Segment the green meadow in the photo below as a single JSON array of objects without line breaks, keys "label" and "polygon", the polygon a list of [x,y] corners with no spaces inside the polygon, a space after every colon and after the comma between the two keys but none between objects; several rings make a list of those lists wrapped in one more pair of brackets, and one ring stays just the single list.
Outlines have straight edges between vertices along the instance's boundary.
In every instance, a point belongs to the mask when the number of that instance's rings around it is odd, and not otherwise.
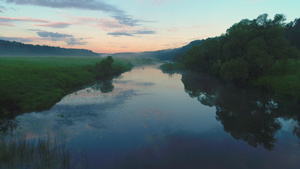
[{"label": "green meadow", "polygon": [[1,94],[0,103],[0,119],[11,118],[18,114],[33,111],[40,111],[51,108],[56,103],[63,97],[68,94],[87,85],[94,83],[99,79],[103,79],[98,76],[103,74],[102,70],[110,72],[110,77],[102,77],[105,78],[111,78],[118,75],[123,72],[128,71],[134,66],[152,63],[152,60],[144,59],[116,59],[113,61],[113,65],[107,68],[115,71],[99,69],[100,62],[104,60],[104,58],[88,58],[54,57],[0,57],[0,96]]}]

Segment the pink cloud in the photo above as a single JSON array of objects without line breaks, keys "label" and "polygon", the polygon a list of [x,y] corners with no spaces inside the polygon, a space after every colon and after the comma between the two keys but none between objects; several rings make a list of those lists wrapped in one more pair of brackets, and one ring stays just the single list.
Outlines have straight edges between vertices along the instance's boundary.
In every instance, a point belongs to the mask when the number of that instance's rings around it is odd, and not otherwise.
[{"label": "pink cloud", "polygon": [[25,22],[35,22],[46,23],[50,22],[47,20],[33,18],[23,17],[18,18],[10,17],[0,17],[0,22],[14,22],[18,21]]},{"label": "pink cloud", "polygon": [[0,37],[0,39],[5,40],[11,41],[26,42],[33,42],[38,40],[40,38],[30,37]]},{"label": "pink cloud", "polygon": [[77,22],[80,23],[85,23],[96,22],[98,19],[91,17],[79,17],[68,15],[59,15],[61,16],[68,19],[68,20],[72,20]]},{"label": "pink cloud", "polygon": [[112,29],[128,29],[131,27],[120,23],[118,20],[112,19],[104,19],[106,18],[101,19],[90,17],[77,17],[66,15],[64,15],[62,16],[70,20],[74,21],[74,24],[83,25],[88,25],[92,27],[100,28],[101,30],[108,31]]},{"label": "pink cloud", "polygon": [[5,26],[14,27],[16,25],[9,23],[0,23],[1,26]]},{"label": "pink cloud", "polygon": [[118,29],[122,28],[124,29],[129,27],[122,24],[118,23],[120,22],[116,20],[102,19],[101,20],[97,22],[96,27],[99,27],[103,30],[107,31],[112,29],[116,29],[114,28]]}]

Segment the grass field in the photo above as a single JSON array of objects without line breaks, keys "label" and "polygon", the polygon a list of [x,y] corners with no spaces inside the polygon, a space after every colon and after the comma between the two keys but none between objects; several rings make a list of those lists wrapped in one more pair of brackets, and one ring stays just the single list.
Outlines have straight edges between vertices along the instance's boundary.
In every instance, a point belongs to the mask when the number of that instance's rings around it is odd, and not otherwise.
[{"label": "grass field", "polygon": [[[39,111],[51,108],[56,103],[64,96],[75,90],[96,82],[96,75],[94,71],[89,71],[96,63],[101,61],[104,58],[84,58],[50,57],[0,57],[0,119],[11,117],[17,114],[32,111]],[[131,67],[143,64],[149,64],[153,61],[145,59],[115,59],[114,65],[122,66],[127,71],[131,69]]]}]

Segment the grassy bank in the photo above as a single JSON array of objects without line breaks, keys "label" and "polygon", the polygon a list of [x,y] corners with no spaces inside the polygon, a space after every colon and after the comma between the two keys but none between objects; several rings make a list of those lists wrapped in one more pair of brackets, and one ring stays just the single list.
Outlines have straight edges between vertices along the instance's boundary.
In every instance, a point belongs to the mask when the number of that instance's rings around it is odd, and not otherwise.
[{"label": "grassy bank", "polygon": [[277,97],[286,97],[292,100],[294,100],[300,103],[300,61],[295,61],[291,60],[284,63],[279,62],[257,79],[254,79],[252,82],[253,85],[274,92]]},{"label": "grassy bank", "polygon": [[[9,118],[21,113],[32,111],[39,111],[51,108],[55,103],[59,101],[62,97],[75,90],[83,87],[86,85],[96,82],[96,76],[99,80],[99,72],[95,71],[96,63],[100,63],[103,58],[79,58],[45,57],[41,58],[5,57],[1,57],[0,62],[0,119]],[[131,59],[116,59],[113,64],[112,68],[118,68],[118,73],[130,70],[134,64],[130,63]],[[142,60],[136,59],[131,61],[133,62],[142,63]]]}]

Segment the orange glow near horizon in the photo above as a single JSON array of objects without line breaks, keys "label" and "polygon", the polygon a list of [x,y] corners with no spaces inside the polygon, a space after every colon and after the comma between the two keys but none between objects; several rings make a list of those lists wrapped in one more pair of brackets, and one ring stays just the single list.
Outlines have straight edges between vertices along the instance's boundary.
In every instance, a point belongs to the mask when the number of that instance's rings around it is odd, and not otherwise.
[{"label": "orange glow near horizon", "polygon": [[127,2],[118,0],[112,1],[105,0],[101,1],[85,1],[81,0],[76,3],[63,3],[66,1],[45,1],[27,0],[26,2],[12,1],[3,1],[0,6],[0,39],[21,42],[28,44],[40,45],[57,46],[64,48],[74,48],[91,50],[98,53],[113,53],[134,52],[153,51],[177,48],[181,47],[197,39],[204,39],[219,36],[234,24],[246,18],[250,19],[257,18],[259,15],[267,13],[271,19],[275,14],[280,13],[284,14],[289,22],[299,17],[298,6],[300,5],[300,1],[295,0],[285,1],[280,1],[271,4],[267,1],[260,0],[230,1],[208,1],[204,0],[194,1],[165,0],[155,1],[140,0]]}]

